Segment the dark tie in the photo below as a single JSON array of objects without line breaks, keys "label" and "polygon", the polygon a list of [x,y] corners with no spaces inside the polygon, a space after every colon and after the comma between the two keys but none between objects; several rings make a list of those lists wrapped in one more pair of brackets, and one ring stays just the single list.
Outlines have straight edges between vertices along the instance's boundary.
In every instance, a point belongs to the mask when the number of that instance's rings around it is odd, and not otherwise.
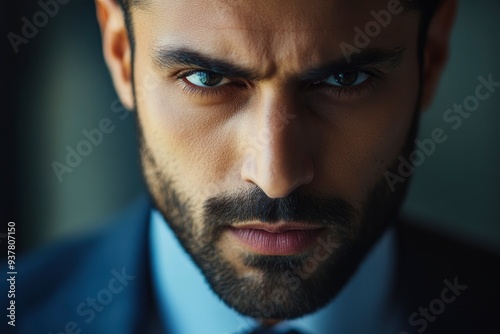
[{"label": "dark tie", "polygon": [[305,334],[303,333],[298,331],[294,329],[291,329],[286,331],[282,331],[274,330],[273,328],[260,327],[255,329],[254,329],[247,334]]}]

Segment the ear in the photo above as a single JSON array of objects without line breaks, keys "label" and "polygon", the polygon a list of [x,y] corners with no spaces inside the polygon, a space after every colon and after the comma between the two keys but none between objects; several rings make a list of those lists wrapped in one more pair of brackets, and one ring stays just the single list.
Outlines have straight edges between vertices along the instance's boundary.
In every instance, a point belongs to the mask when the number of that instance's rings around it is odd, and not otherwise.
[{"label": "ear", "polygon": [[124,15],[120,6],[116,0],[96,0],[96,5],[97,17],[101,32],[104,58],[111,74],[114,85],[120,99],[123,105],[131,111],[134,107],[131,56],[131,47],[127,32]]},{"label": "ear", "polygon": [[430,23],[427,35],[427,40],[424,46],[423,83],[422,110],[428,109],[433,99],[439,83],[443,69],[447,62],[449,55],[449,46],[451,33],[457,10],[457,0],[443,0]]}]

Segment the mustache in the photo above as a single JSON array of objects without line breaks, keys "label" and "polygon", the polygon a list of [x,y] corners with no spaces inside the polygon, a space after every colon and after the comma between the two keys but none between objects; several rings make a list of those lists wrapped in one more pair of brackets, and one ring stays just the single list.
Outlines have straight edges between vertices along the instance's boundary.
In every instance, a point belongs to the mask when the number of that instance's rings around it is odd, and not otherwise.
[{"label": "mustache", "polygon": [[204,215],[208,223],[213,226],[225,226],[247,221],[256,220],[272,224],[281,221],[289,221],[306,223],[310,222],[322,226],[333,226],[338,225],[346,227],[352,223],[358,214],[357,210],[347,202],[337,197],[327,197],[297,189],[284,198],[269,198],[258,186],[236,193],[228,193],[215,196],[206,200],[204,204]]}]

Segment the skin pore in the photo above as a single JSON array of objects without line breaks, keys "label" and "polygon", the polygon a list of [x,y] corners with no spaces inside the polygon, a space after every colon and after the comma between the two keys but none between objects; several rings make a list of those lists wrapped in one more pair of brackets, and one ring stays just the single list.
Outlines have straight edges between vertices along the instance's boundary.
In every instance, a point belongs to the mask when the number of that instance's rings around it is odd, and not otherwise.
[{"label": "skin pore", "polygon": [[[443,6],[450,14],[440,14],[429,32],[428,46],[423,52],[424,65],[419,63],[419,12],[409,10],[393,16],[390,24],[348,63],[338,46],[343,42],[354,44],[355,26],[362,27],[373,18],[369,11],[387,9],[387,1],[316,1],[317,5],[299,0],[274,1],[262,0],[251,1],[151,0],[132,10],[135,46],[133,67],[130,46],[121,9],[113,0],[98,1],[98,14],[103,36],[104,53],[117,90],[124,105],[137,111],[144,176],[157,207],[220,298],[240,313],[268,321],[298,317],[317,310],[333,298],[349,278],[363,257],[398,212],[405,190],[404,186],[392,193],[385,182],[384,171],[396,169],[397,157],[410,153],[415,136],[420,107],[429,103],[446,56],[446,48],[455,2]],[[311,245],[299,252],[275,255],[253,249],[234,236],[232,228],[255,224],[282,226],[292,223],[309,224],[318,228]]]}]

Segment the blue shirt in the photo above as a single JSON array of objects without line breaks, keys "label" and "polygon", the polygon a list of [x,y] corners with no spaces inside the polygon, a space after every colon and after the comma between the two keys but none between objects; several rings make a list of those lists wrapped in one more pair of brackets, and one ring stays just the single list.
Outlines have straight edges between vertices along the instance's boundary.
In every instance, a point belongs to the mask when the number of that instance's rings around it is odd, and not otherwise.
[{"label": "blue shirt", "polygon": [[[153,288],[158,301],[160,317],[164,320],[163,326],[169,333],[182,334],[202,333],[207,334],[239,334],[256,327],[257,321],[241,315],[224,304],[210,288],[199,268],[195,265],[161,215],[158,211],[153,211],[151,216],[150,243],[151,247]],[[398,333],[398,325],[393,319],[398,310],[391,303],[390,296],[394,278],[396,248],[394,230],[389,228],[367,255],[352,278],[335,298],[325,307],[315,313],[298,319],[282,322],[276,326],[277,331],[291,328],[311,334],[352,333]]]}]

